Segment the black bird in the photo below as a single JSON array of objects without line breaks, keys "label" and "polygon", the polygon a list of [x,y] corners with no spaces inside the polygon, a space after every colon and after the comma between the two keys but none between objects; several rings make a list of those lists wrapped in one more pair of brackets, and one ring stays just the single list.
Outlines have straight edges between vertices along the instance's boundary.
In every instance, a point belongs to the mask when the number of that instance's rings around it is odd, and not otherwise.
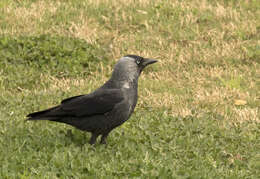
[{"label": "black bird", "polygon": [[116,127],[124,123],[132,114],[136,105],[138,97],[138,79],[143,69],[147,66],[158,61],[153,59],[145,58],[135,55],[127,55],[120,59],[115,66],[111,78],[102,86],[90,94],[71,97],[63,100],[60,105],[41,111],[32,113],[27,115],[27,120],[46,120],[64,123],[71,125],[81,130],[91,132],[92,135],[89,144],[95,144],[98,136],[102,135],[100,144],[101,143],[105,144],[108,134]]}]

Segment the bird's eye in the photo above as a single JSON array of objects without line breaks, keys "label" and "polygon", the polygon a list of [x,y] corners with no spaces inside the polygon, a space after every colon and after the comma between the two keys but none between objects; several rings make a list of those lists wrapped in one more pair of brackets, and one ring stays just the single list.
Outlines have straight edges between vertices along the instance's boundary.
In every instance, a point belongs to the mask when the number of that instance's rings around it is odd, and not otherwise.
[{"label": "bird's eye", "polygon": [[139,60],[140,59],[136,60],[137,65],[138,65],[142,62]]}]

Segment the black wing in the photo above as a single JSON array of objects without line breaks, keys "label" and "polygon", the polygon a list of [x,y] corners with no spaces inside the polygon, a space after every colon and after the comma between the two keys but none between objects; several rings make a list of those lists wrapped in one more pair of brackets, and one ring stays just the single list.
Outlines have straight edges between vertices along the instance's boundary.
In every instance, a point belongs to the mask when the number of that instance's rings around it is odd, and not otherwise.
[{"label": "black wing", "polygon": [[113,108],[116,104],[121,102],[124,98],[121,90],[119,89],[99,89],[99,90],[95,92],[88,95],[86,95],[78,96],[66,99],[61,102],[61,109],[75,116],[85,116],[97,114],[102,114],[107,112],[113,109]]},{"label": "black wing", "polygon": [[100,89],[96,91],[87,95],[81,95],[68,98],[63,100],[60,105],[46,110],[33,113],[32,113],[26,116],[31,118],[31,120],[38,118],[50,117],[67,116],[75,116],[79,117],[84,116],[88,116],[98,114],[103,114],[107,112],[112,110],[116,104],[120,103],[124,98],[122,91],[119,89]]}]

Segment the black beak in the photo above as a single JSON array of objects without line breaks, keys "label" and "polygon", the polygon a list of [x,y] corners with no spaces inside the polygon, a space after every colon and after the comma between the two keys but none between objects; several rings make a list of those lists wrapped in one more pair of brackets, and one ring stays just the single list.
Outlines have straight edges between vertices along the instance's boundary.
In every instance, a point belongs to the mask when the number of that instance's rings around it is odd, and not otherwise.
[{"label": "black beak", "polygon": [[145,58],[142,64],[144,67],[157,62],[157,60],[153,59],[151,59]]}]

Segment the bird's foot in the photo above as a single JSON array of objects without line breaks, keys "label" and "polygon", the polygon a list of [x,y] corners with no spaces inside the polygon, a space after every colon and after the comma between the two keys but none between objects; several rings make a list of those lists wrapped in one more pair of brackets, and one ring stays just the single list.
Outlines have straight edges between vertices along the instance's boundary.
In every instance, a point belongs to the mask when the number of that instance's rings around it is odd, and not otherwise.
[{"label": "bird's foot", "polygon": [[100,144],[106,144],[106,140],[108,135],[108,132],[107,134],[103,134],[101,138]]},{"label": "bird's foot", "polygon": [[100,144],[107,144],[106,140],[102,140],[101,139]]}]

